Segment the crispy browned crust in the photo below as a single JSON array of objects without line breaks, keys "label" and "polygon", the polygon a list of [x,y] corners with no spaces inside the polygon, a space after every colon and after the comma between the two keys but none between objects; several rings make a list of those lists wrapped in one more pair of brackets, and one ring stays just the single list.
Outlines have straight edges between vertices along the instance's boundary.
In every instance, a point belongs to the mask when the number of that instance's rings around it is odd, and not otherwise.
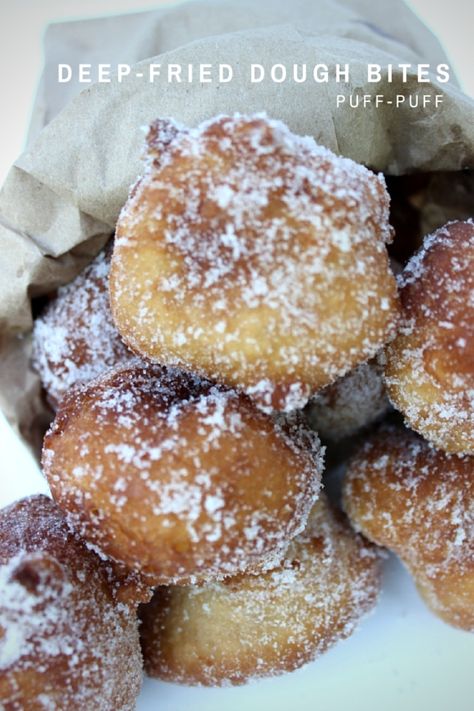
[{"label": "crispy browned crust", "polygon": [[141,658],[136,617],[136,605],[149,597],[149,591],[129,577],[120,577],[110,565],[103,562],[69,529],[61,512],[53,501],[43,496],[34,496],[22,500],[0,511],[0,696],[2,707],[11,711],[40,711],[50,704],[57,708],[79,711],[89,708],[105,711],[133,709],[141,686]]},{"label": "crispy browned crust", "polygon": [[107,369],[132,359],[133,355],[123,343],[115,327],[110,310],[108,291],[109,270],[112,247],[111,243],[70,283],[60,288],[34,323],[32,363],[40,377],[49,402],[55,410],[69,387],[77,383],[88,381]]},{"label": "crispy browned crust", "polygon": [[54,496],[76,529],[108,556],[146,575],[151,584],[188,581],[232,574],[260,565],[284,551],[289,539],[301,530],[319,487],[321,469],[320,440],[306,429],[297,414],[285,422],[278,422],[258,410],[246,396],[174,369],[138,363],[115,370],[67,395],[44,442],[43,465]]},{"label": "crispy browned crust", "polygon": [[474,631],[474,458],[446,454],[432,447],[414,433],[385,426],[381,431],[366,442],[349,464],[344,487],[344,507],[354,526],[371,540],[396,552],[410,570],[425,600],[435,613],[454,626]]},{"label": "crispy browned crust", "polygon": [[401,284],[402,319],[399,333],[394,341],[386,347],[385,379],[389,396],[395,406],[404,414],[409,425],[438,447],[448,452],[474,454],[474,222],[452,222],[426,238],[421,251],[409,262],[402,275]]},{"label": "crispy browned crust", "polygon": [[161,363],[174,364],[245,390],[265,409],[291,410],[304,405],[310,394],[373,355],[393,335],[398,306],[395,282],[389,267],[384,241],[389,241],[388,198],[382,178],[359,166],[291,133],[285,125],[261,116],[219,117],[190,130],[161,121],[150,128],[150,150],[144,176],[136,185],[119,218],[111,270],[110,292],[113,317],[123,338],[135,352]]},{"label": "crispy browned crust", "polygon": [[382,369],[375,359],[358,366],[342,378],[320,391],[308,404],[305,414],[311,427],[315,430],[324,441],[337,442],[345,438],[350,437],[384,416],[390,407],[382,377]]},{"label": "crispy browned crust", "polygon": [[380,586],[379,563],[374,550],[352,531],[345,522],[335,517],[322,496],[314,507],[306,530],[292,542],[280,566],[262,575],[245,574],[197,587],[158,587],[151,603],[141,608],[141,635],[146,671],[149,675],[178,683],[217,686],[225,684],[242,684],[252,678],[271,676],[295,669],[312,660],[337,641],[350,635],[361,617],[374,605]]}]

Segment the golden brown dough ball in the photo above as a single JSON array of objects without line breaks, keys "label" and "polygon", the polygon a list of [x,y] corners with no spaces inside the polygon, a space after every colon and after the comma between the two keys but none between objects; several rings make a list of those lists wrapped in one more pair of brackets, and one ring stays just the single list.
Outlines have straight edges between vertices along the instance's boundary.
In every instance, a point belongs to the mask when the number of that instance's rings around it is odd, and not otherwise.
[{"label": "golden brown dough ball", "polygon": [[56,504],[45,496],[34,496],[19,501],[0,511],[0,706],[8,711],[43,711],[47,709],[58,711],[83,711],[88,708],[97,711],[126,711],[134,709],[142,679],[142,664],[136,610],[138,603],[149,598],[149,591],[131,578],[122,580],[71,532]]},{"label": "golden brown dough ball", "polygon": [[370,361],[356,367],[345,376],[322,390],[310,401],[305,411],[305,415],[311,427],[325,440],[335,442],[353,435],[363,428],[371,424],[383,416],[388,410],[390,406],[383,383],[381,366],[375,361]]},{"label": "golden brown dough ball", "polygon": [[394,406],[404,414],[407,424],[439,448],[448,452],[474,454],[474,221],[450,223],[425,239],[423,249],[409,261],[401,277],[402,320],[399,333],[394,341],[386,348],[385,378],[388,394]]},{"label": "golden brown dough ball", "polygon": [[310,394],[374,355],[393,334],[398,308],[395,280],[389,268],[385,243],[392,237],[388,219],[389,200],[383,177],[306,139],[295,135],[283,124],[261,114],[250,116],[219,116],[189,130],[160,120],[151,127],[148,138],[148,158],[144,176],[134,187],[118,221],[110,278],[112,313],[123,339],[136,352],[154,361],[179,366],[245,391],[264,409],[290,410],[305,406]]},{"label": "golden brown dough ball", "polygon": [[67,390],[77,382],[87,382],[105,370],[131,359],[132,355],[122,341],[114,325],[110,311],[108,287],[111,247],[100,253],[71,283],[59,288],[56,296],[50,301],[42,314],[35,320],[33,332],[33,367],[38,372],[51,405],[55,409]]},{"label": "golden brown dough ball", "polygon": [[248,397],[181,371],[138,363],[117,369],[67,394],[50,429],[45,438],[43,464],[53,494],[75,528],[106,555],[144,573],[152,584],[181,583],[239,573],[247,568],[264,565],[283,553],[289,540],[303,528],[319,487],[322,466],[318,438],[304,427],[300,416],[276,420],[258,410]]},{"label": "golden brown dough ball", "polygon": [[214,686],[226,684],[240,684],[254,677],[270,676],[293,670],[312,660],[339,640],[350,636],[361,617],[375,604],[380,585],[378,556],[372,548],[329,508],[325,497],[321,496],[312,511],[306,530],[292,541],[280,566],[261,575],[245,574],[196,587],[161,587],[156,590],[152,602],[141,608],[141,635],[146,671],[150,676],[181,683]]},{"label": "golden brown dough ball", "polygon": [[459,457],[438,451],[412,432],[385,427],[367,442],[350,462],[345,482],[343,497],[345,509],[355,527],[371,540],[396,552],[412,574],[421,594],[434,613],[450,624],[474,632],[474,461],[472,457]]}]

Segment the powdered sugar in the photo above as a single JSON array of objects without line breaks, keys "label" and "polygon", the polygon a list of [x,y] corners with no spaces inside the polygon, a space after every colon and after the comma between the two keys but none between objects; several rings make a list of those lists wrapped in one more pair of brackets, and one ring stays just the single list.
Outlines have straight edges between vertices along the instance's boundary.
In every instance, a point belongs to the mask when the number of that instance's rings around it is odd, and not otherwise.
[{"label": "powdered sugar", "polygon": [[362,428],[372,423],[383,416],[389,408],[389,403],[386,395],[380,366],[376,362],[372,361],[357,367],[341,379],[319,392],[316,397],[311,400],[306,410],[306,416],[311,427],[315,429],[322,438],[333,442],[352,435]]},{"label": "powdered sugar", "polygon": [[99,711],[108,711],[112,708],[122,711],[132,711],[141,685],[141,660],[133,605],[119,601],[120,585],[110,569],[101,565],[68,529],[56,505],[44,497],[31,497],[0,511],[0,630],[0,670],[4,683],[2,701],[11,709],[42,708],[62,711],[66,708],[93,708]]},{"label": "powdered sugar", "polygon": [[[312,389],[335,379],[355,364],[370,357],[393,332],[395,288],[388,267],[384,242],[392,238],[388,220],[388,200],[382,176],[374,176],[362,166],[336,156],[310,139],[293,135],[284,124],[260,114],[248,117],[237,115],[230,117],[216,117],[192,129],[181,129],[156,160],[149,161],[144,175],[119,217],[112,272],[112,305],[119,328],[133,349],[161,362],[180,365],[245,389],[266,409],[290,409],[304,405]],[[140,253],[144,248],[155,269],[144,276]],[[347,289],[344,308],[337,305],[340,289]],[[174,324],[172,330],[160,315],[166,312]]]},{"label": "powdered sugar", "polygon": [[86,382],[105,370],[129,359],[133,356],[123,344],[113,323],[110,311],[108,292],[108,282],[110,255],[110,250],[100,252],[90,265],[69,284],[60,288],[41,316],[35,320],[33,335],[33,365],[39,374],[52,404],[56,406],[68,388],[78,382]]},{"label": "powdered sugar", "polygon": [[438,451],[413,433],[385,426],[378,435],[366,442],[350,464],[345,484],[344,505],[356,528],[373,540],[396,551],[415,574],[435,579],[445,572],[455,572],[458,577],[474,569],[474,495],[473,460],[469,457],[459,457]]},{"label": "powdered sugar", "polygon": [[261,576],[245,575],[192,588],[158,588],[153,602],[142,608],[142,635],[146,671],[153,676],[181,683],[210,685],[239,684],[253,678],[274,675],[298,667],[319,655],[338,640],[352,633],[360,617],[374,605],[380,584],[377,555],[372,547],[368,547],[343,524],[335,519],[323,497],[314,508],[305,531],[291,543],[285,556],[278,566]]},{"label": "powdered sugar", "polygon": [[[256,410],[245,396],[178,370],[149,366],[137,361],[78,388],[67,396],[45,441],[43,464],[55,496],[67,511],[69,520],[86,538],[106,554],[144,573],[153,581],[209,579],[254,567],[264,567],[284,552],[290,538],[300,532],[319,487],[322,459],[318,437],[306,429],[299,414],[276,422]],[[175,536],[183,552],[176,555]]]},{"label": "powdered sugar", "polygon": [[409,424],[440,448],[459,453],[474,453],[474,221],[450,223],[425,239],[423,247],[409,262],[399,279],[403,311],[399,336],[388,347],[384,358],[386,387],[394,405],[404,413]]}]

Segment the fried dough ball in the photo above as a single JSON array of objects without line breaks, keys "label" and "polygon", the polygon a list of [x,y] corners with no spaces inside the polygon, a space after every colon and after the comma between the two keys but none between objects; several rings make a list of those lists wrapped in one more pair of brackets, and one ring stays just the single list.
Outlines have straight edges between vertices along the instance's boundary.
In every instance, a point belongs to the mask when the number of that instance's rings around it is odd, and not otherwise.
[{"label": "fried dough ball", "polygon": [[123,581],[72,533],[55,503],[47,497],[40,495],[23,499],[0,511],[0,706],[9,711],[41,711],[45,709],[79,711],[125,711],[134,709],[142,679],[142,664],[136,610],[139,602],[149,599],[149,592],[132,581]]},{"label": "fried dough ball", "polygon": [[131,359],[132,355],[122,341],[114,325],[110,310],[108,288],[111,248],[101,252],[71,283],[59,288],[56,296],[50,301],[42,314],[35,320],[33,332],[33,366],[39,375],[51,406],[55,409],[67,390],[77,382],[87,382],[105,370]]},{"label": "fried dough ball", "polygon": [[318,437],[305,428],[301,417],[276,420],[258,410],[248,397],[181,371],[136,363],[111,372],[66,394],[52,426],[45,438],[43,464],[53,494],[75,528],[106,555],[144,573],[152,584],[185,583],[241,572],[249,567],[265,565],[284,552],[289,540],[303,528],[319,487],[322,461]]},{"label": "fried dough ball", "polygon": [[382,430],[366,442],[350,463],[343,489],[344,507],[356,529],[373,541],[397,553],[411,573],[424,600],[434,613],[450,624],[463,629],[474,631],[474,458],[446,454],[434,448],[412,432],[385,426]]},{"label": "fried dough ball", "polygon": [[241,684],[252,678],[270,676],[293,670],[312,660],[338,641],[352,633],[362,615],[374,606],[380,587],[379,561],[374,549],[352,531],[347,524],[330,509],[325,497],[321,496],[312,511],[306,530],[292,541],[280,566],[261,575],[245,574],[196,587],[161,587],[156,590],[152,602],[141,607],[141,636],[146,672],[151,676],[173,682],[214,686],[226,684]]},{"label": "fried dough ball", "polygon": [[383,383],[381,366],[376,361],[370,361],[357,367],[348,374],[322,390],[310,401],[306,409],[305,414],[309,424],[325,440],[335,442],[353,435],[361,429],[373,423],[387,412],[390,406]]},{"label": "fried dough ball", "polygon": [[389,268],[385,243],[392,238],[388,218],[389,200],[383,177],[316,144],[312,138],[296,136],[282,123],[261,115],[217,117],[189,130],[161,120],[152,125],[148,137],[148,162],[144,176],[135,186],[119,218],[111,268],[111,308],[119,332],[134,351],[160,363],[176,365],[246,391],[264,410],[291,410],[305,406],[310,395],[374,355],[393,334],[398,308],[395,280]]},{"label": "fried dough ball", "polygon": [[388,394],[394,406],[404,414],[407,424],[436,446],[448,452],[474,454],[474,221],[450,223],[426,238],[422,249],[408,263],[400,279],[401,288],[402,318],[400,331],[395,340],[385,349],[385,378]]}]

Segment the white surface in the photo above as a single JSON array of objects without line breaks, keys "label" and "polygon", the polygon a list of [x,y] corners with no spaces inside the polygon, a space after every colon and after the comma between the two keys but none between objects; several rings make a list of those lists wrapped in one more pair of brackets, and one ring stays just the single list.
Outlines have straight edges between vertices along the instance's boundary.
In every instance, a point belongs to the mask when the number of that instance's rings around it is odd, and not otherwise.
[{"label": "white surface", "polygon": [[[138,707],[139,711],[223,711],[245,710],[300,711],[401,711],[471,711],[474,707],[474,683],[473,678],[474,636],[450,628],[434,618],[423,606],[408,575],[393,558],[386,565],[384,592],[375,613],[365,620],[356,635],[331,650],[318,661],[293,674],[232,689],[194,689],[146,681]],[[2,116],[2,131],[0,137],[0,183],[22,146],[29,118],[29,111],[41,65],[41,37],[44,26],[48,21],[151,8],[160,3],[143,1],[135,4],[127,0],[18,0],[14,3],[2,2],[0,6],[0,75],[3,103],[9,109]],[[473,2],[466,0],[452,0],[448,3],[430,0],[414,0],[411,4],[442,40],[466,91],[474,94],[474,77],[472,73],[472,52]],[[36,465],[0,415],[0,507],[26,494],[48,490]]]}]

